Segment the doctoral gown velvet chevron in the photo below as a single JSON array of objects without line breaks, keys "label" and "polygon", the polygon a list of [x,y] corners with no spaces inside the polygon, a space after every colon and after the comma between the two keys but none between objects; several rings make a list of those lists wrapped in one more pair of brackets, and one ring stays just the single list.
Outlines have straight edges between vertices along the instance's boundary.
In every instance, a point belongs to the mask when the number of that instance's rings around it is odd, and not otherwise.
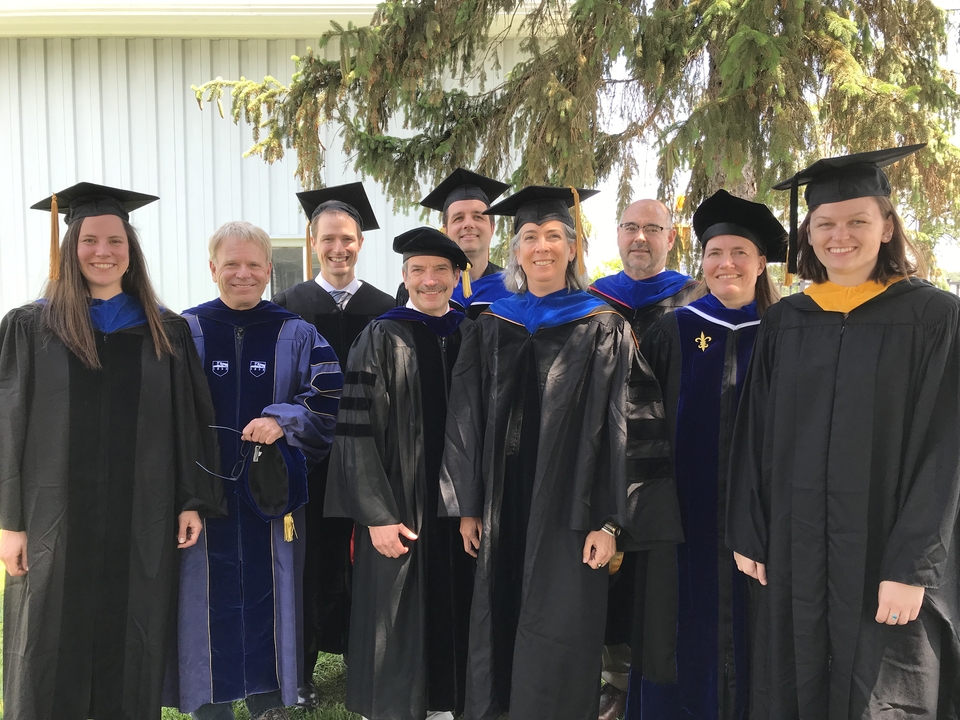
[{"label": "doctoral gown velvet chevron", "polygon": [[493,304],[468,330],[454,373],[441,484],[447,514],[482,518],[483,527],[472,610],[465,719],[490,720],[507,711],[513,718],[596,719],[608,580],[606,570],[594,570],[581,561],[585,536],[611,519],[624,529],[617,546],[625,550],[677,543],[682,537],[662,405],[655,380],[639,354],[633,335],[623,318],[586,293],[560,291],[539,300],[523,295]]},{"label": "doctoral gown velvet chevron", "polygon": [[40,325],[41,305],[36,303],[11,311],[0,326],[0,528],[27,532],[28,574],[5,579],[3,666],[5,717],[26,720],[136,720],[159,717],[162,685],[171,638],[175,635],[178,579],[177,516],[182,510],[197,510],[209,516],[224,513],[221,481],[204,473],[196,464],[216,465],[216,446],[210,397],[186,322],[172,313],[163,313],[164,325],[177,355],[157,358],[146,324],[95,336],[102,369],[90,370]]},{"label": "doctoral gown velvet chevron", "polygon": [[[202,704],[227,702],[280,689],[284,704],[294,705],[302,676],[301,591],[304,540],[303,507],[292,512],[296,533],[291,543],[284,539],[284,518],[265,520],[239,495],[236,481],[227,487],[228,516],[208,521],[199,543],[183,553],[177,671],[170,679],[179,683],[170,696],[183,712],[192,712]],[[242,443],[239,432],[254,418],[273,417],[280,426],[287,444],[301,451],[311,466],[328,455],[343,378],[334,352],[310,324],[285,309],[265,300],[249,310],[232,310],[218,299],[185,311],[209,384],[216,413],[223,474],[235,478],[244,452],[251,452],[251,443]],[[291,497],[304,490],[291,483],[286,489]]]},{"label": "doctoral gown velvet chevron", "polygon": [[724,542],[724,529],[729,449],[739,398],[759,324],[755,302],[741,309],[726,309],[714,296],[709,295],[658,319],[641,340],[641,350],[661,385],[672,440],[675,472],[685,540],[678,548],[650,550],[645,562],[660,573],[673,575],[673,582],[663,590],[672,602],[659,607],[668,614],[651,612],[644,616],[644,636],[650,638],[661,632],[677,632],[676,683],[656,684],[644,679],[639,671],[632,672],[626,718],[630,720],[658,720],[662,718],[689,718],[699,720],[745,720],[748,700],[748,578],[738,571]]},{"label": "doctoral gown velvet chevron", "polygon": [[[441,338],[420,321],[380,318],[364,329],[352,347],[331,462],[326,501],[326,513],[353,518],[357,524],[347,679],[346,708],[375,720],[423,720],[427,711],[460,710],[463,705],[469,605],[472,591],[473,559],[463,550],[458,521],[438,517],[440,461],[442,457],[449,377],[461,347],[461,329]],[[398,558],[386,558],[373,547],[368,527],[401,523],[419,535],[417,540],[406,543],[410,551]],[[390,314],[412,317],[420,313],[400,307]]]},{"label": "doctoral gown velvet chevron", "polygon": [[[304,681],[311,681],[319,652],[342,654],[346,652],[350,613],[352,568],[350,550],[354,523],[348,518],[324,518],[324,503],[329,463],[329,455],[310,472],[309,483],[310,503],[305,507],[306,537],[304,581]],[[346,368],[350,349],[357,336],[373,320],[394,306],[394,299],[369,283],[363,282],[342,311],[330,294],[314,280],[308,280],[276,295],[273,302],[297,314],[312,324],[333,349],[342,368]]]},{"label": "doctoral gown velvet chevron", "polygon": [[[960,708],[960,576],[957,527],[960,490],[960,300],[917,279],[902,280],[847,314],[823,310],[803,293],[780,300],[764,314],[745,384],[732,443],[727,529],[728,547],[766,565],[768,585],[760,588],[751,682],[751,720],[839,720],[869,718],[956,719]],[[903,626],[877,624],[878,586],[883,579],[927,588],[918,619]]]}]

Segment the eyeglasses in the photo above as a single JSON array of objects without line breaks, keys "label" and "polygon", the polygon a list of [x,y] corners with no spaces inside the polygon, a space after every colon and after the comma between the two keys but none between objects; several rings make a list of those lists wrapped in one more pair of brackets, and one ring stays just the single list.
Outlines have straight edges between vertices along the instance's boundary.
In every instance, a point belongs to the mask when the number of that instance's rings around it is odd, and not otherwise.
[{"label": "eyeglasses", "polygon": [[645,237],[650,237],[655,238],[659,236],[664,232],[665,227],[654,224],[646,224],[642,226],[631,222],[619,223],[618,227],[623,230],[626,235],[631,236],[635,236],[641,229]]}]

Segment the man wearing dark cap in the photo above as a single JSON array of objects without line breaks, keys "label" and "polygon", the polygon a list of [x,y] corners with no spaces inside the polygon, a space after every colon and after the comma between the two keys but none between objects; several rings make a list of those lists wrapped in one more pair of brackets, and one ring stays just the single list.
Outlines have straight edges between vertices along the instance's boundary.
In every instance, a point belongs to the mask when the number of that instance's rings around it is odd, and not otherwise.
[{"label": "man wearing dark cap", "polygon": [[[308,320],[331,346],[344,368],[353,342],[368,323],[394,306],[393,299],[372,285],[356,278],[355,269],[366,231],[379,229],[377,221],[361,182],[298,193],[298,197],[309,220],[308,229],[312,247],[320,262],[320,272],[316,277],[277,294],[272,301]],[[304,615],[304,663],[298,705],[307,708],[315,707],[319,700],[312,680],[319,652],[342,654],[346,653],[349,622],[351,583],[350,541],[354,523],[345,518],[325,518],[322,510],[329,462],[325,459],[312,470],[309,477],[310,501],[306,508],[307,535],[303,601]]]},{"label": "man wearing dark cap", "polygon": [[[442,214],[442,231],[458,245],[467,257],[469,271],[464,273],[462,280],[454,289],[451,301],[471,319],[475,318],[493,302],[508,295],[501,276],[502,268],[489,260],[490,248],[495,222],[494,217],[483,214],[491,203],[507,189],[509,185],[458,167],[420,202],[423,207],[436,210]],[[405,286],[401,284],[397,293],[397,305],[404,305],[408,298]]]},{"label": "man wearing dark cap", "polygon": [[[623,268],[620,273],[600,278],[591,285],[589,291],[609,304],[630,323],[636,337],[640,340],[648,328],[664,314],[689,303],[694,299],[698,283],[693,278],[665,268],[667,257],[675,242],[676,233],[669,208],[661,202],[653,199],[640,199],[626,208],[617,227],[617,240]],[[634,592],[637,557],[630,554],[624,556],[619,570],[611,576],[602,676],[604,681],[599,711],[599,720],[615,720],[624,710],[629,676],[631,652],[629,642],[634,604]]]},{"label": "man wearing dark cap", "polygon": [[438,517],[439,475],[451,374],[459,352],[464,314],[449,307],[450,296],[469,260],[459,247],[442,233],[430,228],[418,228],[396,237],[393,250],[403,255],[403,280],[410,300],[370,323],[358,337],[348,360],[345,389],[340,408],[325,502],[326,515],[350,518],[356,522],[353,604],[349,638],[346,707],[372,720],[450,720],[463,709],[469,604],[472,591],[472,559],[463,551],[458,521]]}]

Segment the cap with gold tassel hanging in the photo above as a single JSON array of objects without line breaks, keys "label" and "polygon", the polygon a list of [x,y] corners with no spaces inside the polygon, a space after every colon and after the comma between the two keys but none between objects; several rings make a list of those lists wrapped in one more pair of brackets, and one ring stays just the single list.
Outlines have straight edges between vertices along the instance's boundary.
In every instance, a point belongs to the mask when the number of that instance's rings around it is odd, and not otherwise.
[{"label": "cap with gold tassel hanging", "polygon": [[305,252],[306,254],[304,267],[305,269],[305,275],[304,280],[307,281],[313,279],[312,253],[311,234],[311,223],[309,219],[306,224],[305,239]]},{"label": "cap with gold tassel hanging", "polygon": [[584,235],[582,223],[582,217],[580,205],[580,193],[576,187],[568,186],[573,196],[573,216],[575,224],[577,275],[581,276],[585,274],[586,270],[584,258]]},{"label": "cap with gold tassel hanging", "polygon": [[472,264],[468,262],[466,268],[462,273],[461,277],[462,289],[464,298],[468,298],[473,295],[471,282],[470,271]]},{"label": "cap with gold tassel hanging", "polygon": [[55,282],[60,279],[59,273],[60,255],[59,220],[59,209],[57,195],[53,194],[50,199],[51,227],[50,254],[49,263],[50,261],[48,279]]},{"label": "cap with gold tassel hanging", "polygon": [[516,235],[527,222],[539,225],[552,220],[558,220],[574,230],[576,234],[577,273],[583,275],[586,271],[584,257],[585,241],[582,222],[581,201],[598,194],[597,190],[576,188],[571,186],[565,187],[541,186],[528,186],[486,210],[484,214],[514,216],[513,230]]},{"label": "cap with gold tassel hanging", "polygon": [[60,253],[59,214],[64,214],[64,222],[68,225],[87,217],[114,215],[125,221],[129,221],[129,213],[159,199],[157,196],[86,182],[82,182],[58,192],[32,205],[31,209],[47,211],[51,213],[51,226],[49,277],[51,281],[59,280]]}]

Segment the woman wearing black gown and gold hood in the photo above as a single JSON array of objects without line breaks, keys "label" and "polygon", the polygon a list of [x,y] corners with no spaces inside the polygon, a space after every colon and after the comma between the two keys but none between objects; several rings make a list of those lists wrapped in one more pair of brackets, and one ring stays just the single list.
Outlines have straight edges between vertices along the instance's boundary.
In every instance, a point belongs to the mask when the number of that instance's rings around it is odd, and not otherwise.
[{"label": "woman wearing black gown and gold hood", "polygon": [[889,183],[881,168],[918,151],[919,145],[822,160],[776,187],[792,190],[795,226],[797,188],[803,184],[809,211],[790,249],[799,247],[798,274],[814,284],[770,307],[761,324],[738,415],[732,447],[726,540],[740,568],[761,583],[752,659],[751,718],[755,720],[897,718],[956,719],[960,710],[960,659],[957,524],[960,487],[960,300],[915,277],[903,226],[891,204]]},{"label": "woman wearing black gown and gold hood", "polygon": [[514,294],[491,305],[466,332],[453,376],[440,489],[448,515],[459,517],[466,551],[479,556],[472,604],[465,720],[490,720],[507,711],[511,718],[596,719],[608,580],[607,564],[616,551],[679,542],[681,535],[662,404],[655,380],[641,357],[629,325],[605,303],[587,294],[578,207],[570,211],[588,193],[567,188],[528,187],[486,211],[516,217],[505,281]]}]

